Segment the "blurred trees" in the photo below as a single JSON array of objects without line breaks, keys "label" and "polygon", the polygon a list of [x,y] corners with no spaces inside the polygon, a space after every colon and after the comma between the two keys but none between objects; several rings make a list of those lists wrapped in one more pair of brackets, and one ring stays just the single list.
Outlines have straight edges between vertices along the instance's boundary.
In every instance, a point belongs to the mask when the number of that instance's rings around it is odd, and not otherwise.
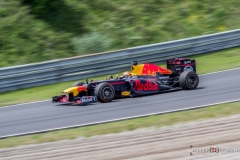
[{"label": "blurred trees", "polygon": [[64,31],[69,32],[75,34],[82,34],[87,31],[84,28],[82,20],[84,17],[86,11],[84,9],[80,8],[74,8],[74,6],[67,5],[64,0],[21,0],[23,5],[26,5],[30,7],[30,13],[36,17],[46,22],[54,28],[52,29],[54,29],[59,32]]},{"label": "blurred trees", "polygon": [[236,0],[227,1],[221,0],[212,1],[204,0],[200,1],[196,0],[132,0],[130,1],[118,0],[24,0],[0,0],[0,67],[14,65],[50,60],[92,53],[120,49],[137,46],[196,36],[213,33],[240,28],[239,16],[240,12],[238,8],[240,1]]},{"label": "blurred trees", "polygon": [[53,12],[57,11],[58,9],[61,5],[63,3],[62,0],[21,0],[22,4],[24,4],[29,5],[31,9],[31,13],[38,17],[42,17],[47,14]]}]

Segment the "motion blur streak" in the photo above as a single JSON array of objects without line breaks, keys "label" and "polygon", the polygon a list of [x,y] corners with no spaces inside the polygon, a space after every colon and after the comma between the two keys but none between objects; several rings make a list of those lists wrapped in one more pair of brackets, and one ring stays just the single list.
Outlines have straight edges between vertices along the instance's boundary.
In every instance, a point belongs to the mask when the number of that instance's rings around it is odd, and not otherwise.
[{"label": "motion blur streak", "polygon": [[233,70],[200,76],[200,84],[197,90],[189,91],[181,91],[145,96],[143,97],[120,99],[112,101],[114,102],[101,104],[99,103],[86,106],[77,106],[59,105],[53,104],[49,101],[45,102],[33,103],[17,106],[7,107],[0,109],[0,136],[12,135],[15,134],[38,131],[84,124],[93,123],[103,121],[109,121],[114,119],[118,119],[159,112],[164,112],[197,106],[235,100],[239,99],[240,91],[240,84],[236,83],[240,78],[240,69],[235,69]]}]

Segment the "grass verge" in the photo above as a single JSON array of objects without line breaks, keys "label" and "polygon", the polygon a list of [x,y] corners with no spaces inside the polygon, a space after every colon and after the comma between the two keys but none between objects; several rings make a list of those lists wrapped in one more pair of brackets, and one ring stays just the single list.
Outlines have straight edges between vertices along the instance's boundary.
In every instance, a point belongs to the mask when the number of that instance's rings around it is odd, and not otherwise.
[{"label": "grass verge", "polygon": [[133,129],[148,127],[152,126],[159,127],[176,124],[177,123],[183,123],[188,122],[194,120],[200,120],[210,118],[217,118],[231,115],[236,114],[240,114],[240,102],[235,102],[233,103],[229,103],[202,108],[177,112],[150,116],[142,118],[138,118],[129,120],[124,120],[122,121],[109,123],[77,128],[73,129],[69,129],[39,134],[26,136],[14,137],[0,140],[0,148],[5,148],[17,146],[22,145],[43,143],[44,142],[50,142],[57,141],[65,139],[71,139],[69,140],[75,139],[82,136],[85,137],[90,137],[95,135],[99,135],[112,133],[116,133],[124,131],[135,130]]},{"label": "grass verge", "polygon": [[[55,84],[42,86],[19,90],[2,93],[0,93],[0,106],[22,103],[26,102],[30,102],[42,100],[49,99],[54,95],[58,95],[61,91],[71,86],[74,81],[69,81],[71,82],[66,82]],[[240,67],[240,47],[232,49],[230,49],[218,52],[217,52],[206,54],[199,55],[191,57],[192,58],[196,59],[197,66],[197,70],[198,74],[202,74],[217,71],[234,68],[236,67]],[[101,77],[93,77],[94,80],[105,79],[106,75]],[[164,64],[160,64],[164,67],[167,66]],[[84,80],[79,80],[82,81],[86,81]]]}]

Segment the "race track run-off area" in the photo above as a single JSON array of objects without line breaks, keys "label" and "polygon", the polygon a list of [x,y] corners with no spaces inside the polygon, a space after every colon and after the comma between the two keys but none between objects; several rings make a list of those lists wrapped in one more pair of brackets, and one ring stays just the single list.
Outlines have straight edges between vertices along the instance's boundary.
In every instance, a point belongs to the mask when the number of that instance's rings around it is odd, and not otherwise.
[{"label": "race track run-off area", "polygon": [[[0,108],[0,137],[5,136],[30,132],[40,131],[85,124],[124,118],[148,114],[160,112],[163,112],[211,104],[240,99],[240,85],[239,81],[240,77],[240,69],[233,69],[226,71],[213,73],[200,76],[200,82],[199,87],[195,90],[188,91],[184,90],[151,95],[132,98],[117,99],[110,103],[99,103],[83,106],[59,105],[51,102],[50,100],[41,102],[18,105]],[[64,88],[59,88],[60,92]]]},{"label": "race track run-off area", "polygon": [[[34,160],[38,159],[49,160],[123,160],[177,160],[193,160],[197,159],[206,160],[235,160],[239,158],[240,154],[240,148],[239,144],[240,136],[239,132],[240,130],[240,115],[235,115],[235,116],[206,120],[198,122],[192,122],[184,124],[179,124],[172,126],[163,127],[159,129],[155,128],[149,128],[132,131],[85,138],[80,137],[80,138],[73,140],[66,140],[55,142],[22,146],[4,149],[0,149],[0,160]],[[220,150],[218,153],[210,151],[211,148],[216,148]]]}]

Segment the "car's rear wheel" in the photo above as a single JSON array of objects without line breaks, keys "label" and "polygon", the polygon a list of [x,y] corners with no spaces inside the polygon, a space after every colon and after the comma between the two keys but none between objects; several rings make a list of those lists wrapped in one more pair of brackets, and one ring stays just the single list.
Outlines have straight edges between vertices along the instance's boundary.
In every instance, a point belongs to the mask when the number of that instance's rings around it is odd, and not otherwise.
[{"label": "car's rear wheel", "polygon": [[197,72],[191,71],[185,71],[183,72],[182,72],[179,78],[179,85],[183,88],[181,89],[188,90],[192,90],[196,88],[197,88],[197,87],[199,83],[199,78],[197,74],[195,73]]},{"label": "car's rear wheel", "polygon": [[114,87],[110,84],[106,82],[102,83],[101,83],[97,85],[94,91],[94,95],[96,96],[98,101],[102,103],[107,102],[111,102],[115,96],[115,91]]},{"label": "car's rear wheel", "polygon": [[76,82],[74,83],[73,83],[72,87],[79,86],[81,86],[85,83],[83,82]]}]

